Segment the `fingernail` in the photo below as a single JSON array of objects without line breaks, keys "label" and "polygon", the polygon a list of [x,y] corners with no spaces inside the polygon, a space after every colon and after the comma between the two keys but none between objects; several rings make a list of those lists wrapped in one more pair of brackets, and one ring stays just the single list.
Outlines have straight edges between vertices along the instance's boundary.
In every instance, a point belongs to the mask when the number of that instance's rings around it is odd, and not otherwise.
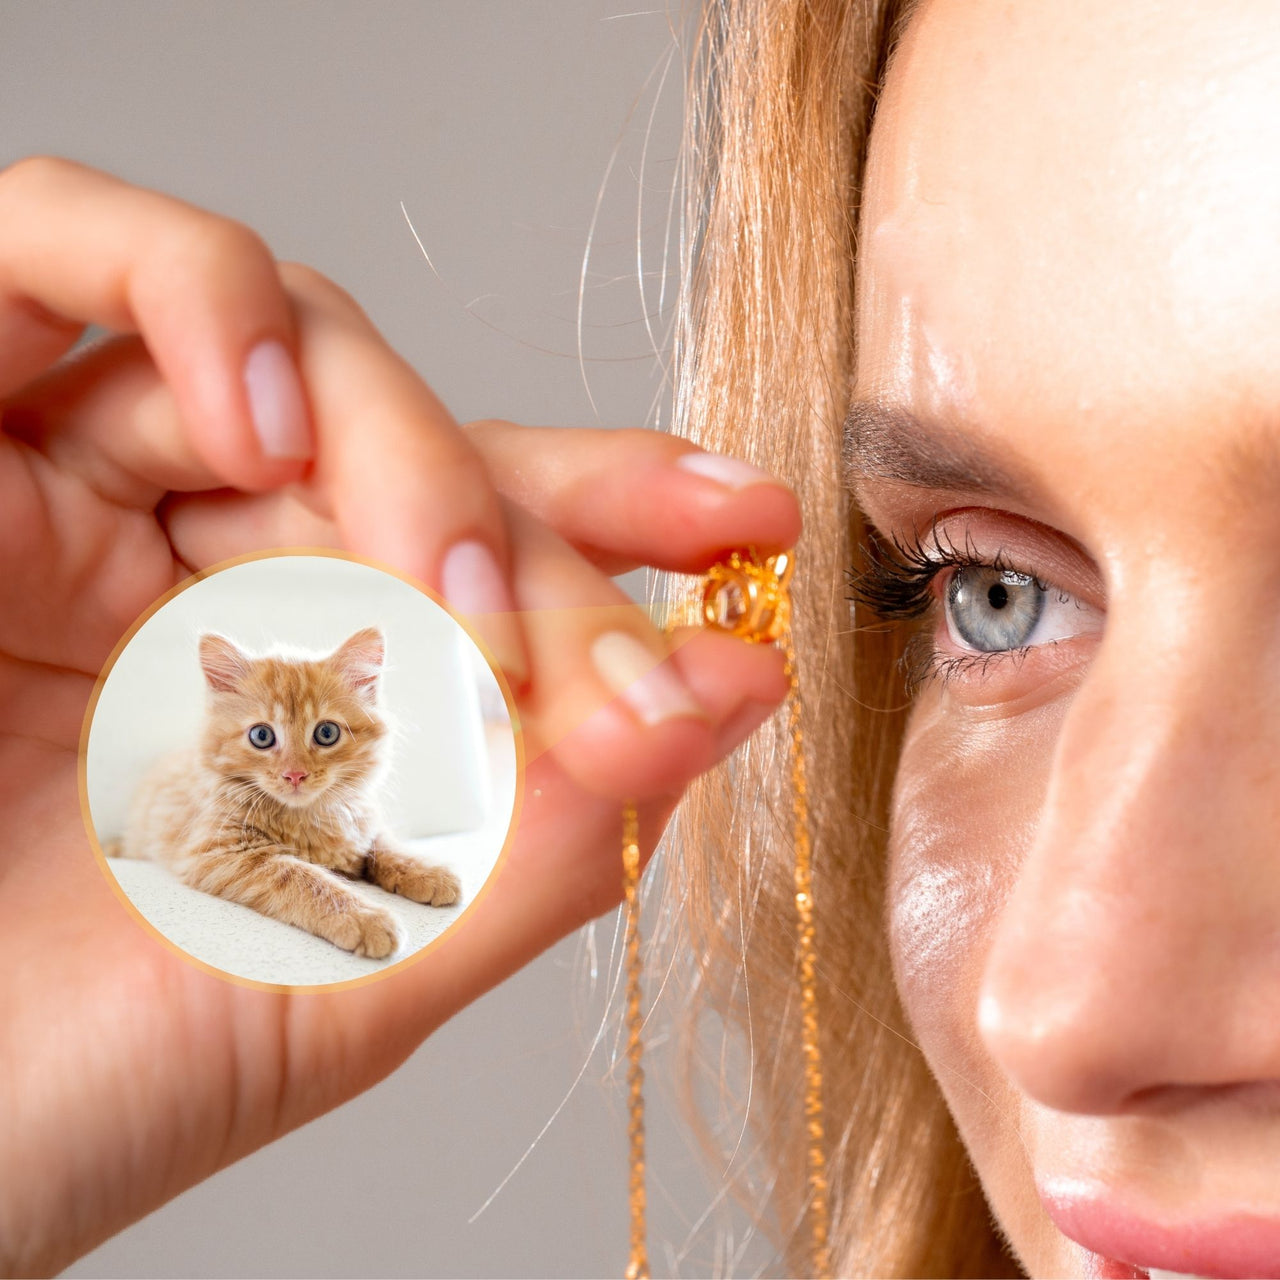
[{"label": "fingernail", "polygon": [[528,680],[528,664],[516,614],[516,607],[504,576],[493,553],[485,544],[477,540],[466,540],[453,545],[444,558],[441,568],[441,591],[448,604],[471,622],[513,684],[521,686]]},{"label": "fingernail", "polygon": [[244,376],[254,428],[264,455],[274,459],[305,459],[312,457],[313,445],[304,392],[291,355],[281,342],[266,339],[255,346],[246,360]]},{"label": "fingernail", "polygon": [[608,687],[625,701],[645,724],[656,724],[667,719],[684,716],[705,718],[705,714],[675,672],[637,638],[626,632],[608,632],[597,637],[590,650],[591,660],[598,674]]},{"label": "fingernail", "polygon": [[784,484],[779,478],[742,460],[725,455],[693,450],[677,458],[675,465],[685,470],[714,481],[730,489],[737,490],[761,483]]},{"label": "fingernail", "polygon": [[444,558],[441,569],[441,587],[446,600],[459,611],[467,615],[514,612],[514,604],[496,559],[487,546],[477,540],[468,540],[454,544]]}]

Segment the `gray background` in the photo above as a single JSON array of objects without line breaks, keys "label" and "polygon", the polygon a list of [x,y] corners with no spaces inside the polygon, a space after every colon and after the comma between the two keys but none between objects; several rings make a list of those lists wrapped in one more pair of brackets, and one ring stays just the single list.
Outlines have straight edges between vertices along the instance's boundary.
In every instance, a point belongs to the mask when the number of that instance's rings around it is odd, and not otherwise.
[{"label": "gray background", "polygon": [[[79,3],[0,0],[0,165],[32,152],[62,153],[241,219],[261,232],[279,256],[308,261],[347,287],[462,420],[495,415],[532,423],[653,425],[666,393],[646,314],[663,350],[668,298],[659,293],[683,82],[678,59],[658,89],[674,41],[665,9],[622,0],[428,0],[419,3],[149,2]],[[611,1077],[612,1033],[590,1052],[605,1000],[612,919],[598,925],[601,979],[592,986],[582,939],[572,937],[443,1028],[400,1070],[373,1091],[195,1188],[73,1265],[68,1276],[619,1275],[626,1258],[625,1123],[621,1075]],[[715,1194],[680,1134],[680,1120],[656,1084],[651,1090],[652,1246],[656,1273],[706,1274],[723,1247],[737,1275],[772,1266],[767,1246],[723,1232],[727,1217],[702,1218]],[[529,1157],[481,1217],[470,1220],[550,1120]],[[585,359],[579,364],[579,277],[598,204],[580,328]],[[439,273],[426,265],[400,211],[403,201]],[[663,1048],[656,1044],[651,1074],[661,1075]]]}]

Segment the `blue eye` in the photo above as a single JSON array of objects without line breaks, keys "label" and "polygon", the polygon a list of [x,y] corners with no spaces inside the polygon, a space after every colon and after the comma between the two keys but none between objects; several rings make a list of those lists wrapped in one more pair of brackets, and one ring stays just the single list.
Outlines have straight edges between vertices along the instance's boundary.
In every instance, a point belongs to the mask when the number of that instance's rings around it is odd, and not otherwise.
[{"label": "blue eye", "polygon": [[991,653],[1023,648],[1029,644],[1043,613],[1047,592],[1032,576],[1011,570],[984,566],[960,566],[953,574],[945,593],[947,619],[957,640],[972,650]]},{"label": "blue eye", "polygon": [[338,725],[331,721],[322,721],[316,727],[313,734],[314,741],[319,745],[327,747],[335,744],[340,736],[340,730]]},{"label": "blue eye", "polygon": [[274,745],[276,737],[272,728],[266,724],[256,724],[249,730],[248,737],[251,744],[258,749],[266,749]]}]

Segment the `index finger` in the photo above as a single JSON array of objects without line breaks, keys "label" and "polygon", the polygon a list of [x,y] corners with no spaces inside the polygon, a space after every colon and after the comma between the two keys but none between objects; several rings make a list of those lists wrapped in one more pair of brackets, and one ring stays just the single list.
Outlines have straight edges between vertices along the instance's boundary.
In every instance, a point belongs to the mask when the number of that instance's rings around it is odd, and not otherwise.
[{"label": "index finger", "polygon": [[0,396],[7,396],[41,372],[67,350],[88,323],[139,335],[175,398],[196,456],[208,473],[207,484],[263,491],[298,477],[313,447],[309,410],[297,369],[295,320],[271,252],[253,232],[237,223],[68,161],[38,157],[18,162],[0,173]]}]

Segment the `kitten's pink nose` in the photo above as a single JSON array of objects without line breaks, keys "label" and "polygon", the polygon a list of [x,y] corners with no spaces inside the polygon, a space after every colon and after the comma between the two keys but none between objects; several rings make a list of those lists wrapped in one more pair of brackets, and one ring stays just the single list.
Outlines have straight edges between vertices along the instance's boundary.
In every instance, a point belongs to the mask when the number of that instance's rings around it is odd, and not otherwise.
[{"label": "kitten's pink nose", "polygon": [[282,776],[291,783],[295,790],[299,787],[302,781],[308,776],[306,771],[284,771]]}]

